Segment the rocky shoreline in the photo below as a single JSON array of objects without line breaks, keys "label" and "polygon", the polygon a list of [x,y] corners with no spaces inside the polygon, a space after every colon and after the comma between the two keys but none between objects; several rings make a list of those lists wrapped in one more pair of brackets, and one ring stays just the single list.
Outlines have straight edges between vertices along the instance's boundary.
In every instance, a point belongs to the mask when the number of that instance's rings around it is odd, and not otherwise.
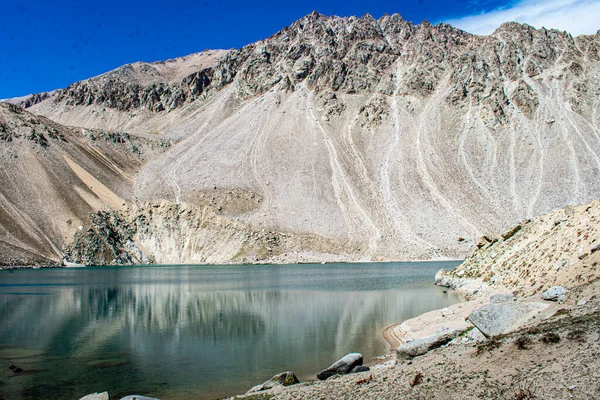
[{"label": "rocky shoreline", "polygon": [[[261,392],[253,391],[230,399],[369,398],[496,398],[532,399],[537,398],[593,398],[598,389],[598,383],[592,371],[600,365],[598,358],[600,331],[600,283],[596,281],[571,290],[562,304],[555,297],[544,301],[540,295],[520,299],[505,291],[493,289],[445,309],[433,311],[386,328],[383,335],[395,353],[386,361],[378,363],[359,374],[336,374],[323,381],[312,380],[288,386],[274,385]],[[492,318],[476,318],[483,312],[492,312]],[[586,365],[586,374],[577,369],[580,364]]]},{"label": "rocky shoreline", "polygon": [[[435,283],[463,295],[464,301],[440,310],[436,310],[385,328],[382,334],[392,351],[389,359],[356,376],[337,374],[324,381],[310,381],[287,387],[278,386],[261,393],[268,399],[357,398],[461,398],[535,399],[594,398],[600,390],[600,384],[595,373],[600,365],[600,289],[598,239],[600,204],[596,202],[578,207],[568,207],[520,224],[503,235],[487,235],[482,238],[473,254],[453,271],[438,271]],[[507,260],[515,256],[516,248],[520,268],[527,264],[526,272],[516,275]],[[561,247],[549,256],[543,250],[560,241]],[[257,398],[251,393],[233,398]],[[556,269],[557,260],[573,260],[561,263]]]}]

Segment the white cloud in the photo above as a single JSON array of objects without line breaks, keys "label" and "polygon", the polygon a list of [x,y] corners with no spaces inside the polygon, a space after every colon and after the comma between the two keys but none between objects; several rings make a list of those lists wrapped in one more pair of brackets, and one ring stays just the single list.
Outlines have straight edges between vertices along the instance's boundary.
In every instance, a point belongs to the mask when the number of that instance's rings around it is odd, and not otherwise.
[{"label": "white cloud", "polygon": [[444,21],[452,25],[471,33],[482,35],[490,34],[504,22],[514,21],[531,25],[537,28],[542,28],[564,30],[574,35],[585,34],[595,34],[600,28],[600,0],[524,0],[490,12]]}]

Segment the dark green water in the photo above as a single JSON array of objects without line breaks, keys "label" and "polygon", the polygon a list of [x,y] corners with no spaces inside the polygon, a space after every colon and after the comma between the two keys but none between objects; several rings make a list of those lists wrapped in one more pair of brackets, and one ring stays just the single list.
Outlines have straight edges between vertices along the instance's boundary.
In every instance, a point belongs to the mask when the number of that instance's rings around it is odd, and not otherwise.
[{"label": "dark green water", "polygon": [[[432,284],[435,273],[441,268],[453,268],[457,262],[430,262],[269,266],[164,266],[0,271],[0,399],[76,399],[96,391],[109,391],[112,398],[128,394],[140,394],[167,399],[207,399],[242,393],[279,372],[292,369],[301,380],[309,378],[348,352],[362,352],[366,361],[386,351],[380,332],[386,325],[455,303],[457,299]],[[16,375],[7,368],[12,363],[26,371]]]}]

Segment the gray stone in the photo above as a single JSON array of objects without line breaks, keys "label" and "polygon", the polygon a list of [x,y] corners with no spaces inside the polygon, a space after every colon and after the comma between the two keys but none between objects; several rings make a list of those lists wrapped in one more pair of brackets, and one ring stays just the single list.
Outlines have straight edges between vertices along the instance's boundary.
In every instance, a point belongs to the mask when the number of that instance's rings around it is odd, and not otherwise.
[{"label": "gray stone", "polygon": [[560,305],[561,304],[565,303],[567,299],[567,295],[562,295],[558,297],[557,301]]},{"label": "gray stone", "polygon": [[564,296],[566,300],[566,296],[569,291],[565,288],[561,286],[554,286],[542,293],[542,299],[550,301],[557,301],[563,296]]},{"label": "gray stone", "polygon": [[465,333],[451,341],[451,343],[470,344],[476,343],[480,343],[486,341],[487,339],[479,329],[474,326]]},{"label": "gray stone", "polygon": [[359,353],[351,353],[348,354],[326,369],[322,371],[317,374],[317,378],[320,380],[324,380],[336,374],[346,374],[350,372],[354,367],[359,366],[363,364],[363,356]]},{"label": "gray stone", "polygon": [[300,383],[299,379],[296,376],[292,371],[286,371],[272,377],[270,381],[279,383],[280,384],[284,386],[288,386]]},{"label": "gray stone", "polygon": [[425,354],[431,350],[446,344],[455,338],[461,331],[453,331],[455,332],[445,333],[440,335],[430,336],[409,341],[401,345],[396,348],[396,355],[398,360],[407,360],[417,356]]},{"label": "gray stone", "polygon": [[351,373],[355,373],[366,372],[370,371],[370,368],[368,366],[362,365],[361,366],[357,366],[353,368],[350,372]]},{"label": "gray stone", "polygon": [[82,400],[109,400],[109,396],[108,392],[96,393],[98,392],[91,394],[89,394],[79,399]]},{"label": "gray stone", "polygon": [[542,310],[548,307],[548,304],[533,302],[512,302],[506,303],[488,304],[476,310],[467,318],[472,323],[488,338],[511,332],[518,329],[526,324],[537,314]]},{"label": "gray stone", "polygon": [[474,328],[470,330],[466,336],[469,340],[471,342],[480,343],[478,342],[483,342],[487,340],[485,336],[477,327],[472,327]]},{"label": "gray stone", "polygon": [[296,376],[292,371],[285,371],[274,376],[270,379],[262,384],[255,386],[249,390],[246,394],[250,394],[271,389],[278,386],[288,386],[300,383],[300,382]]},{"label": "gray stone", "polygon": [[512,294],[496,294],[490,297],[490,304],[495,304],[506,303],[516,301],[516,297]]}]

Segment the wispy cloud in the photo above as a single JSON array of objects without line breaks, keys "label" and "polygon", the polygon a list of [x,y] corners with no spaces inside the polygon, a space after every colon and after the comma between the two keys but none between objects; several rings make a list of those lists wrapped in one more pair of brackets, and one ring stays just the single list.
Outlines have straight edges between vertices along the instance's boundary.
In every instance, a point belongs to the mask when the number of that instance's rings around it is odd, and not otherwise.
[{"label": "wispy cloud", "polygon": [[454,26],[475,34],[486,35],[491,33],[504,22],[513,21],[529,24],[537,28],[543,28],[565,30],[573,35],[586,34],[595,34],[600,28],[600,0],[524,0],[489,12],[445,21]]}]

